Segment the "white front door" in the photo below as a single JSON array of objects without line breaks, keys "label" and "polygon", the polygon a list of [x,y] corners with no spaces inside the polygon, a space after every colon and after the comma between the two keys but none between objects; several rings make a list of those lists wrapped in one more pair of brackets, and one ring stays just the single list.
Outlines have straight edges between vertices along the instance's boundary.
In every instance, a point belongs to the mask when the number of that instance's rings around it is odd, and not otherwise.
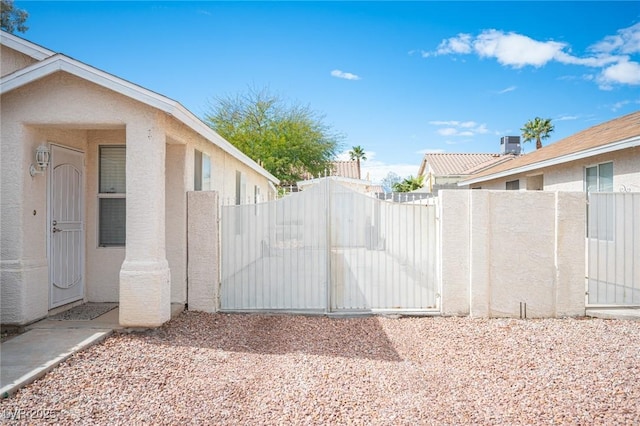
[{"label": "white front door", "polygon": [[49,266],[50,288],[50,309],[84,298],[84,204],[83,200],[84,182],[83,178],[84,162],[84,153],[55,145],[51,145],[50,183],[49,194]]}]

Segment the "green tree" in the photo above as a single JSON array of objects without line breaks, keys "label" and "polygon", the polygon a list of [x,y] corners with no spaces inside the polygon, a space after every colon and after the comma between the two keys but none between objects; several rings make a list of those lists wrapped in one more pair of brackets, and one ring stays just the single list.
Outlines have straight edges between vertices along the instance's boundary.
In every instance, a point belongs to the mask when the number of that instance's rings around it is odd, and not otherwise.
[{"label": "green tree", "polygon": [[0,28],[5,31],[13,34],[16,30],[23,33],[29,29],[25,24],[25,23],[29,15],[25,10],[19,9],[14,6],[14,0],[1,0],[0,7]]},{"label": "green tree", "polygon": [[424,184],[424,175],[416,177],[410,176],[406,178],[400,182],[395,183],[392,188],[394,192],[410,192],[422,188]]},{"label": "green tree", "polygon": [[523,142],[530,142],[534,140],[536,141],[536,149],[542,148],[542,140],[550,137],[550,135],[554,130],[554,126],[551,122],[551,119],[543,119],[537,116],[536,118],[527,122],[521,130],[522,132]]},{"label": "green tree", "polygon": [[279,179],[283,185],[293,184],[309,175],[318,175],[331,168],[331,162],[339,149],[342,136],[338,135],[332,128],[323,122],[323,118],[307,106],[289,103],[280,97],[271,93],[266,89],[258,89],[250,87],[247,91],[234,96],[216,97],[204,119],[207,124],[219,134]]},{"label": "green tree", "polygon": [[358,174],[358,178],[361,179],[361,173],[360,160],[365,161],[367,160],[366,155],[363,148],[360,146],[354,146],[350,152],[349,150],[349,155],[351,160],[355,160],[357,163]]}]

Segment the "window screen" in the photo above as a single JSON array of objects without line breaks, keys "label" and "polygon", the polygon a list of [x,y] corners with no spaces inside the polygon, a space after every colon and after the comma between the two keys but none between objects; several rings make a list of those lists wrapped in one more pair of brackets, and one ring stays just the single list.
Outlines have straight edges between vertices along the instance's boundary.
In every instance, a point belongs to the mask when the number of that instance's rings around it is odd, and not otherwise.
[{"label": "window screen", "polygon": [[126,148],[123,146],[104,146],[100,148],[100,160],[99,193],[113,193],[126,194]]},{"label": "window screen", "polygon": [[98,246],[103,247],[125,246],[126,228],[126,146],[100,146],[99,151],[99,185],[98,204],[99,215]]},{"label": "window screen", "polygon": [[99,239],[101,247],[125,246],[126,225],[126,198],[101,198],[99,201]]}]

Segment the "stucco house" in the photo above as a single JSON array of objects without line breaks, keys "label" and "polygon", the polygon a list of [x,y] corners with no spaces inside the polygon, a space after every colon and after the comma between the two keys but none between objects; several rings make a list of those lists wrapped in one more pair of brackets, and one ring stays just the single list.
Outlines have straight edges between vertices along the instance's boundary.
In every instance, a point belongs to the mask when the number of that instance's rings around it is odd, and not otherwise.
[{"label": "stucco house", "polygon": [[327,176],[315,178],[312,176],[307,176],[307,179],[296,182],[296,186],[298,190],[303,191],[317,184],[325,178],[329,178],[340,183],[340,184],[360,193],[373,195],[381,190],[380,185],[373,185],[369,179],[361,179],[357,161],[352,160],[347,161],[335,161],[331,162],[331,170],[328,170]]},{"label": "stucco house", "polygon": [[59,53],[55,52],[3,31],[0,36],[1,177],[0,192],[0,234],[1,324],[24,325],[81,302],[119,302],[121,324],[127,326],[158,326],[170,318],[171,303],[185,304],[187,297],[187,191],[212,190],[241,204],[274,198],[278,180],[216,133],[178,102]]},{"label": "stucco house", "polygon": [[458,189],[457,183],[473,174],[512,159],[513,155],[509,153],[504,154],[490,153],[426,153],[419,168],[417,176],[424,176],[424,186],[418,191],[437,194],[438,190],[443,189]]},{"label": "stucco house", "polygon": [[632,113],[586,129],[528,154],[516,157],[508,161],[478,172],[460,181],[459,185],[466,188],[503,190],[508,189],[558,191],[636,192],[640,192],[640,110]]}]

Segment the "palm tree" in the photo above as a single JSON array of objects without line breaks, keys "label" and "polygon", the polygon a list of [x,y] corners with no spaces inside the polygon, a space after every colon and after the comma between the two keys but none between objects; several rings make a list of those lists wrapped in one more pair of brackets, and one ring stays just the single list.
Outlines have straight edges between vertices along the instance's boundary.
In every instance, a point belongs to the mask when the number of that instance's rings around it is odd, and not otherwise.
[{"label": "palm tree", "polygon": [[410,192],[422,188],[424,185],[424,174],[416,177],[410,176],[404,179],[403,181],[395,183],[393,186],[393,192]]},{"label": "palm tree", "polygon": [[360,180],[361,178],[360,160],[366,161],[367,160],[364,149],[360,146],[354,146],[350,152],[349,150],[350,159],[353,160],[357,161],[358,177]]},{"label": "palm tree", "polygon": [[527,122],[521,130],[522,132],[523,142],[529,142],[535,139],[536,141],[536,149],[542,148],[542,139],[547,139],[554,130],[554,126],[551,122],[551,119],[543,119],[537,116],[536,118]]}]

